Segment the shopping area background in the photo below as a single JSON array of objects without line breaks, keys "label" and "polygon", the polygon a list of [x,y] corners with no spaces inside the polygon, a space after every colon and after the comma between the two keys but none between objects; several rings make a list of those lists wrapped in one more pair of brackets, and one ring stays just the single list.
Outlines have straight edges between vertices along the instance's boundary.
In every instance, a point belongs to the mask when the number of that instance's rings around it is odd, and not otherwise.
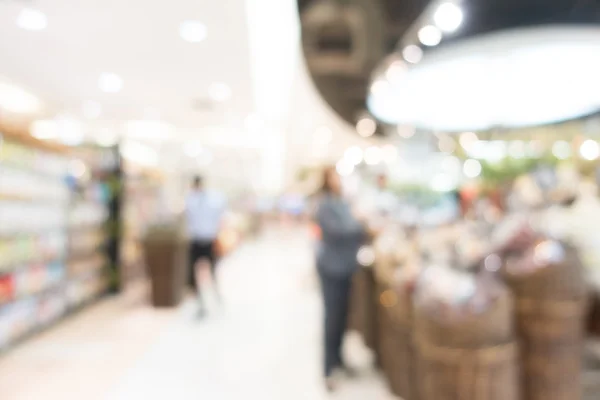
[{"label": "shopping area background", "polygon": [[[0,0],[0,398],[13,400],[48,399],[229,399],[245,397],[265,399],[544,400],[597,399],[600,394],[600,234],[600,164],[600,7],[596,2],[513,0],[259,0],[179,1]],[[197,294],[190,286],[189,196],[194,177],[202,176],[204,189],[224,196],[226,208],[214,247],[219,259],[213,280],[206,264],[195,265],[206,309],[199,319]],[[353,250],[350,238],[362,238],[350,263],[349,288],[325,278],[316,260],[325,249]],[[341,183],[341,193],[322,183],[327,167]],[[323,372],[325,353],[338,360],[333,372]],[[333,333],[341,328],[344,338],[341,355]]]}]

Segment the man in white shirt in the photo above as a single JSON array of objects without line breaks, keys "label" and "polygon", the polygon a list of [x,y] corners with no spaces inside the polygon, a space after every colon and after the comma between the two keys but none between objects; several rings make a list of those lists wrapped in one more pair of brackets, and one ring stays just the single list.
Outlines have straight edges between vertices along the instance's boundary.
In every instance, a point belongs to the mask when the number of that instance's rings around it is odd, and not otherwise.
[{"label": "man in white shirt", "polygon": [[186,212],[188,233],[190,242],[189,247],[189,277],[190,283],[195,289],[198,296],[200,317],[205,316],[206,310],[201,293],[201,274],[203,263],[208,263],[213,283],[216,289],[215,269],[217,261],[216,245],[218,235],[220,231],[223,217],[226,208],[224,198],[217,192],[209,191],[204,188],[202,178],[198,176],[193,179],[192,188],[186,199]]}]

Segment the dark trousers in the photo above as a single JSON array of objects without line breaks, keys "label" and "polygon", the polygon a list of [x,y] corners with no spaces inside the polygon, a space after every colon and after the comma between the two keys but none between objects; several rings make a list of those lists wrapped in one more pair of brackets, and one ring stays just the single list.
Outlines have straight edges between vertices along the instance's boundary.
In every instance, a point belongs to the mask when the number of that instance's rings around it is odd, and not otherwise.
[{"label": "dark trousers", "polygon": [[208,261],[210,268],[211,276],[216,288],[216,275],[215,270],[217,261],[216,250],[214,241],[199,241],[195,240],[190,242],[189,247],[189,255],[188,278],[189,283],[196,293],[201,304],[203,304],[203,300],[201,294],[201,288],[197,285],[195,268],[197,261],[204,260]]},{"label": "dark trousers", "polygon": [[342,354],[342,348],[343,338],[346,330],[349,307],[349,300],[352,277],[342,278],[327,276],[320,272],[319,274],[324,302],[325,318],[324,335],[325,355],[324,372],[326,377],[330,376],[334,368],[339,367],[343,365]]}]

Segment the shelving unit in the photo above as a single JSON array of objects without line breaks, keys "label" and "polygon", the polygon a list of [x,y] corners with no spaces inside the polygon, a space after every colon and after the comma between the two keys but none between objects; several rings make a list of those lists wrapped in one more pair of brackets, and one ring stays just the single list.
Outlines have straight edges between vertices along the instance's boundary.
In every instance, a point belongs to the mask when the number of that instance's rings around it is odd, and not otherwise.
[{"label": "shelving unit", "polygon": [[24,133],[0,130],[0,224],[0,352],[32,334],[48,327],[70,313],[81,308],[106,292],[111,282],[110,265],[106,247],[110,236],[107,232],[107,220],[110,216],[108,205],[109,193],[93,157],[80,157],[78,151],[48,144],[34,139]]},{"label": "shelving unit", "polygon": [[66,294],[68,239],[68,210],[70,191],[65,178],[70,160],[64,149],[55,148],[14,133],[0,133],[0,222],[0,298],[0,349],[5,348],[23,337],[44,327],[63,316],[69,309]]}]

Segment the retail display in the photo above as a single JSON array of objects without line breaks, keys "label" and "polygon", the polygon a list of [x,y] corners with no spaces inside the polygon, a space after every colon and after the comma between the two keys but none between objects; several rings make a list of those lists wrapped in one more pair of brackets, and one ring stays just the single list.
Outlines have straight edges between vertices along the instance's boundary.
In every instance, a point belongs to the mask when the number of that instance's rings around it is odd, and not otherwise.
[{"label": "retail display", "polygon": [[0,222],[0,308],[0,349],[5,348],[26,335],[53,322],[66,312],[65,281],[67,274],[66,259],[68,252],[68,209],[70,192],[65,179],[69,161],[67,156],[53,151],[41,145],[37,147],[22,143],[11,135],[0,135]]},{"label": "retail display", "polygon": [[93,173],[94,167],[90,160],[77,157],[77,150],[58,148],[39,142],[27,136],[8,134],[0,138],[0,247],[0,349],[5,349],[26,336],[47,326],[105,292],[111,279],[106,268],[108,264],[105,251],[107,237],[105,223],[109,214],[106,205],[107,191]]},{"label": "retail display", "polygon": [[[402,221],[391,219],[379,229],[380,233],[373,243],[375,261],[371,269],[377,283],[377,296],[368,300],[356,289],[353,302],[370,302],[376,305],[376,348],[380,364],[394,394],[406,399],[537,399],[568,400],[589,395],[581,382],[583,371],[582,353],[585,336],[585,322],[593,332],[598,332],[599,301],[594,302],[594,312],[588,314],[589,288],[598,292],[598,242],[594,234],[600,202],[594,184],[567,164],[551,167],[546,164],[513,179],[512,185],[502,182],[502,191],[478,191],[467,213],[450,221],[442,217],[437,225],[419,219],[418,224],[401,226]],[[355,289],[364,286],[364,282],[357,282]],[[366,279],[360,271],[357,281]]]}]

